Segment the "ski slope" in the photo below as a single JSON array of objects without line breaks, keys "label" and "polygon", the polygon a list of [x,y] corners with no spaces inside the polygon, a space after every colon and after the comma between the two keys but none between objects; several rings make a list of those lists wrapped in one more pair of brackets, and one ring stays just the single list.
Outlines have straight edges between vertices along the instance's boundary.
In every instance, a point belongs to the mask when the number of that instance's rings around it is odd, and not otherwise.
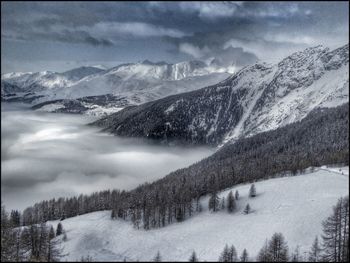
[{"label": "ski slope", "polygon": [[[320,235],[322,231],[322,221],[331,214],[333,206],[339,197],[348,195],[349,189],[349,167],[328,168],[324,166],[313,171],[299,176],[278,178],[261,181],[256,183],[257,197],[248,199],[248,191],[251,184],[241,185],[221,192],[219,197],[226,196],[230,190],[238,190],[240,195],[236,212],[232,214],[222,211],[215,213],[209,212],[207,207],[208,197],[202,198],[203,212],[181,223],[176,223],[164,228],[146,231],[134,229],[130,222],[119,220],[111,220],[109,211],[96,212],[64,220],[62,223],[69,239],[61,245],[66,256],[62,260],[80,260],[81,256],[91,256],[94,261],[120,261],[125,259],[131,261],[135,260],[146,261],[152,260],[159,250],[163,261],[187,261],[194,249],[201,261],[217,261],[220,254],[226,243],[235,245],[239,256],[244,248],[248,249],[249,257],[253,260],[266,239],[271,237],[274,232],[282,232],[286,239],[291,252],[299,245],[302,253],[308,250],[316,235]],[[253,211],[247,215],[243,214],[243,210],[248,201]],[[50,222],[56,227],[58,220]]]}]

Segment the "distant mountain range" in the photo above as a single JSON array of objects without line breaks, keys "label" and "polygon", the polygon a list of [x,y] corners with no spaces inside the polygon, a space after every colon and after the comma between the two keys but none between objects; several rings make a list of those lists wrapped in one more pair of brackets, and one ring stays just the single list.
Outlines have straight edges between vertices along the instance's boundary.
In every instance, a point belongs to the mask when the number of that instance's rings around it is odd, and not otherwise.
[{"label": "distant mountain range", "polygon": [[201,89],[171,96],[137,106],[129,107],[99,120],[92,124],[102,127],[106,131],[123,136],[143,137],[163,141],[168,143],[173,141],[189,144],[202,144],[219,145],[226,142],[283,126],[302,119],[315,108],[324,107],[333,107],[349,102],[349,46],[346,45],[337,49],[333,50],[320,46],[309,48],[292,54],[276,64],[257,63],[253,65],[245,67],[225,80],[211,86]]},{"label": "distant mountain range", "polygon": [[[124,64],[108,69],[103,69],[99,67],[82,67],[61,73],[48,71],[33,73],[11,73],[2,75],[1,80],[2,101],[19,101],[38,104],[35,108],[47,111],[82,113],[100,113],[118,110],[126,105],[135,105],[164,97],[170,95],[193,90],[217,83],[230,75],[225,68],[207,65],[201,61],[189,61],[173,64],[162,62],[154,63],[147,60],[140,63],[132,63]],[[105,103],[106,96],[111,100]]]}]

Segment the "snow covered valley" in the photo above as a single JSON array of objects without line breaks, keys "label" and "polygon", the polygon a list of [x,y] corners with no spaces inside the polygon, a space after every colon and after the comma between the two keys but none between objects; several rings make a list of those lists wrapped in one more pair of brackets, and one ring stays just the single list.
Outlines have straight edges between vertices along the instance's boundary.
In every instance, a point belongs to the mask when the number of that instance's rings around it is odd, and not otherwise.
[{"label": "snow covered valley", "polygon": [[104,133],[99,132],[99,128],[89,127],[85,125],[95,119],[82,115],[47,113],[33,111],[24,105],[3,103],[1,114],[1,199],[8,209],[22,209],[44,199],[74,196],[83,193],[91,193],[95,191],[110,189],[131,189],[142,183],[155,180],[176,169],[185,167],[210,155],[214,150],[210,148],[196,147],[186,148],[155,145],[139,140],[123,139]]},{"label": "snow covered valley", "polygon": [[[119,220],[112,220],[110,211],[95,212],[63,220],[62,224],[67,234],[67,241],[62,243],[63,252],[67,255],[62,259],[73,261],[89,255],[95,261],[152,260],[159,250],[163,261],[170,260],[187,261],[194,249],[200,261],[217,261],[226,243],[235,246],[239,255],[245,247],[252,261],[255,257],[267,238],[269,239],[274,232],[282,232],[288,242],[289,250],[293,251],[299,244],[301,253],[308,251],[316,235],[320,236],[322,232],[322,221],[332,213],[332,206],[336,204],[337,199],[348,194],[349,190],[349,167],[328,168],[324,166],[316,169],[312,172],[296,176],[271,179],[255,183],[257,192],[257,196],[253,198],[248,197],[249,184],[242,185],[220,192],[219,197],[226,197],[230,190],[239,191],[240,197],[237,202],[237,210],[232,214],[222,211],[214,213],[208,211],[208,196],[201,199],[203,211],[182,223],[175,223],[163,228],[145,231],[135,229],[130,222]],[[247,203],[251,205],[252,212],[246,215],[242,212]],[[52,221],[48,222],[56,227],[58,221]]]}]

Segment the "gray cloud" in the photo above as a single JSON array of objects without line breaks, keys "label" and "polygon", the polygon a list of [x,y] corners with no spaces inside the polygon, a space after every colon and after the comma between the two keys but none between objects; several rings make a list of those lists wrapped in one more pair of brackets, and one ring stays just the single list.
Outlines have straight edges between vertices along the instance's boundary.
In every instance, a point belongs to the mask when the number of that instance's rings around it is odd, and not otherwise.
[{"label": "gray cloud", "polygon": [[[43,46],[42,42],[49,42],[58,49],[75,49],[76,60],[82,60],[86,54],[85,50],[91,47],[96,48],[95,59],[99,61],[102,53],[105,57],[116,56],[113,60],[142,60],[147,59],[174,62],[198,56],[198,52],[205,52],[206,56],[220,56],[230,45],[234,48],[242,48],[244,52],[263,60],[278,60],[294,51],[320,44],[333,48],[345,44],[348,40],[349,3],[344,2],[236,2],[225,1],[225,2],[52,2],[7,2],[2,4],[2,41],[15,49],[20,45],[31,49],[35,46]],[[15,54],[6,48],[4,58],[8,58],[7,53]],[[75,46],[79,46],[81,51],[76,51]],[[100,47],[107,49],[102,52]],[[20,60],[20,54],[15,59]],[[67,44],[63,47],[60,43]],[[34,64],[35,58],[31,58]]]},{"label": "gray cloud", "polygon": [[108,188],[130,189],[135,187],[141,183],[159,178],[178,168],[187,166],[209,155],[213,151],[207,148],[179,148],[151,145],[139,140],[122,139],[108,134],[99,133],[97,129],[84,126],[90,119],[79,116],[57,115],[53,118],[51,113],[41,113],[15,109],[10,111],[6,108],[1,111],[2,142],[1,147],[1,184],[2,200],[8,208],[23,208],[40,200],[56,197],[77,195],[81,193],[87,193]]}]

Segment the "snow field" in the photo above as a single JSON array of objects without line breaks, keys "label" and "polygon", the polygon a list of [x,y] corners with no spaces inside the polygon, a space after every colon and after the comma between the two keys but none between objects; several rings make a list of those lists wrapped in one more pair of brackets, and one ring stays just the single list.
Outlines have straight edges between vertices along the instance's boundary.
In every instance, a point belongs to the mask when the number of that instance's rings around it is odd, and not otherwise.
[{"label": "snow field", "polygon": [[[266,239],[271,237],[274,232],[282,232],[288,243],[291,252],[299,245],[302,253],[308,251],[316,235],[320,235],[322,231],[322,221],[331,214],[333,206],[341,196],[348,195],[349,189],[349,167],[328,168],[324,166],[310,173],[292,177],[277,178],[256,182],[257,198],[248,198],[249,184],[240,185],[224,191],[218,195],[225,198],[230,190],[239,191],[240,197],[237,203],[237,209],[233,214],[229,214],[225,211],[220,211],[216,213],[209,212],[207,205],[209,196],[202,199],[203,212],[192,217],[181,223],[175,223],[166,227],[147,231],[134,229],[131,222],[120,220],[111,220],[109,211],[96,212],[79,216],[62,221],[63,226],[67,233],[68,241],[63,242],[63,250],[66,255],[62,260],[76,260],[84,256],[90,255],[94,261],[103,261],[140,260],[148,261],[153,259],[158,250],[164,260],[187,261],[194,249],[201,261],[217,261],[226,243],[235,246],[239,256],[245,247],[253,260]],[[243,214],[243,209],[248,202],[253,210],[249,215]],[[58,221],[50,222],[56,227]]]}]

